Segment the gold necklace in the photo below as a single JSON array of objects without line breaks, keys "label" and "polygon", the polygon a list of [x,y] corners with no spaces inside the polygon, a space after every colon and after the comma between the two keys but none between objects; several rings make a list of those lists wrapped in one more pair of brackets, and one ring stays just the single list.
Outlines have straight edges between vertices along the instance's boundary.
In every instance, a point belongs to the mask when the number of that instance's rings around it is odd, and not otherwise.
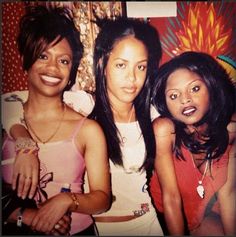
[{"label": "gold necklace", "polygon": [[42,140],[36,133],[35,131],[27,120],[25,116],[25,111],[24,114],[24,118],[25,124],[27,128],[31,135],[33,134],[35,138],[36,137],[38,141],[44,144],[46,144],[48,142],[55,136],[59,129],[63,120],[66,110],[66,106],[63,102],[63,111],[62,116],[55,130],[46,140]]},{"label": "gold necklace", "polygon": [[[209,165],[209,160],[206,161],[206,162],[204,171],[202,176],[200,180],[198,180],[198,185],[196,189],[197,192],[200,197],[201,198],[203,199],[205,194],[205,190],[203,185],[203,181],[206,175]],[[194,162],[193,156],[191,153],[191,156],[194,168],[197,169],[197,168]]]}]

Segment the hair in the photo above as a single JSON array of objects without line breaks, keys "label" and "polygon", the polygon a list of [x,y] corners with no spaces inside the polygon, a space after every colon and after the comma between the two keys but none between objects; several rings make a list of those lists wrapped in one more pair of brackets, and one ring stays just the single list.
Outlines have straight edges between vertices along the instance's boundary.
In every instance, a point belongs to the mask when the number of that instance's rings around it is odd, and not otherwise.
[{"label": "hair", "polygon": [[106,18],[100,19],[96,17],[96,24],[100,27],[100,31],[95,41],[94,58],[94,70],[96,85],[95,97],[96,97],[94,110],[92,112],[91,117],[95,118],[103,128],[108,144],[108,153],[109,157],[115,165],[123,166],[122,157],[120,146],[121,141],[118,136],[119,132],[115,124],[111,107],[108,97],[106,79],[104,71],[105,71],[109,57],[109,55],[116,43],[128,36],[133,36],[144,44],[148,52],[148,57],[147,74],[144,85],[139,94],[135,99],[133,104],[134,104],[137,119],[143,135],[146,149],[145,160],[141,168],[145,166],[146,170],[152,163],[155,156],[155,148],[154,135],[151,122],[150,113],[150,104],[151,88],[158,69],[160,59],[162,54],[160,42],[158,33],[155,28],[150,25],[146,22],[131,18],[119,17],[114,20]]},{"label": "hair", "polygon": [[[180,148],[183,143],[191,152],[196,153],[204,152],[207,154],[206,159],[212,159],[220,157],[220,155],[224,153],[227,147],[229,139],[227,130],[227,126],[231,120],[232,115],[235,111],[235,89],[232,81],[224,68],[211,56],[205,53],[188,51],[178,56],[161,66],[153,88],[152,98],[154,106],[157,108],[161,116],[169,118],[175,123],[176,138],[175,151],[178,159],[184,159]],[[201,120],[194,125],[198,126],[204,123],[208,123],[208,128],[206,134],[208,139],[202,144],[194,139],[194,133],[189,134],[185,132],[186,125],[183,123],[175,119],[169,111],[167,107],[165,93],[167,81],[171,73],[178,69],[186,69],[199,75],[207,87],[209,94],[210,101],[208,110]]]},{"label": "hair", "polygon": [[69,90],[71,86],[75,83],[78,66],[82,57],[83,53],[83,45],[80,40],[80,33],[75,26],[72,18],[69,9],[65,8],[48,8],[44,6],[41,5],[37,6],[26,8],[26,14],[21,18],[19,26],[19,33],[17,38],[17,42],[20,55],[23,60],[23,70],[29,70],[38,58],[41,53],[52,43],[55,45],[63,39],[67,40],[71,48],[73,56],[72,63],[72,68],[70,73],[69,82],[64,90]]}]

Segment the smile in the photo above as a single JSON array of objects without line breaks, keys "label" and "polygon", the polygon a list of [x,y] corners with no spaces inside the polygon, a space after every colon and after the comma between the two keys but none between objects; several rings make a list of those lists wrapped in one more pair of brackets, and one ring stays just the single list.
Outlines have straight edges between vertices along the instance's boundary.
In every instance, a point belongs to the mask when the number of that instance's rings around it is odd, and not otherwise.
[{"label": "smile", "polygon": [[41,75],[42,80],[47,83],[53,84],[57,84],[62,80],[60,78],[49,76],[44,76],[46,75],[42,76]]}]

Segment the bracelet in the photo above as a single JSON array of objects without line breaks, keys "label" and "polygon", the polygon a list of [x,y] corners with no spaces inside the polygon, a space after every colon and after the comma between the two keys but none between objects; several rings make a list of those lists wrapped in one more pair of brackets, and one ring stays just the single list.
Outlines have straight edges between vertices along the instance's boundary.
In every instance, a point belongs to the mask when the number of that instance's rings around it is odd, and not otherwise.
[{"label": "bracelet", "polygon": [[16,139],[15,148],[15,150],[17,155],[20,154],[33,154],[37,156],[39,149],[36,142],[32,139],[28,137],[20,137]]},{"label": "bracelet", "polygon": [[74,194],[76,193],[72,193],[68,192],[67,194],[68,194],[73,201],[73,202],[75,206],[75,211],[79,206],[79,201],[76,195]]},{"label": "bracelet", "polygon": [[23,219],[23,213],[25,209],[25,207],[21,207],[18,212],[17,217],[17,227],[22,227]]}]

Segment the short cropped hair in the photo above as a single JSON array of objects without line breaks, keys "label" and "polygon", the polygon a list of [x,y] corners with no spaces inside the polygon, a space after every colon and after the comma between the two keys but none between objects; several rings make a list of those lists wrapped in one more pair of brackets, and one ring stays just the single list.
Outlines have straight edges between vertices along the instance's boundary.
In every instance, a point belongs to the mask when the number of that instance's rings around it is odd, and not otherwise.
[{"label": "short cropped hair", "polygon": [[67,40],[71,48],[73,56],[72,63],[72,67],[71,71],[68,85],[72,86],[75,82],[78,66],[82,57],[83,53],[83,45],[80,40],[80,33],[77,29],[70,14],[70,11],[66,8],[48,8],[44,6],[39,5],[39,6],[30,7],[26,9],[26,14],[21,18],[19,26],[19,33],[17,38],[17,42],[20,55],[23,61],[23,70],[29,70],[35,62],[39,56],[52,42],[56,40],[55,45],[63,39]]}]

